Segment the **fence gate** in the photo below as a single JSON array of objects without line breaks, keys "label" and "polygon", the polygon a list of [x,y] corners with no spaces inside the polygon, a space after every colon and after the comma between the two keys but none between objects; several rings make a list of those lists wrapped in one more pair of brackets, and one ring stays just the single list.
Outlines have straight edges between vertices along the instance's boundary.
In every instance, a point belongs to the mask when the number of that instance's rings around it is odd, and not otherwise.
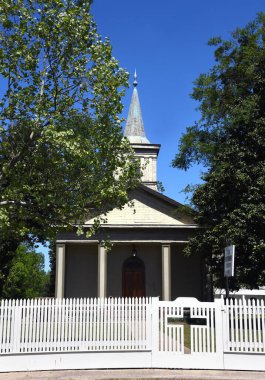
[{"label": "fence gate", "polygon": [[179,298],[174,301],[153,301],[153,309],[157,314],[153,316],[153,321],[156,325],[153,344],[152,361],[153,367],[176,368],[200,368],[219,369],[223,368],[223,350],[222,333],[221,329],[215,326],[222,326],[222,318],[221,301],[219,300],[213,303],[209,302],[200,302],[194,298]]}]

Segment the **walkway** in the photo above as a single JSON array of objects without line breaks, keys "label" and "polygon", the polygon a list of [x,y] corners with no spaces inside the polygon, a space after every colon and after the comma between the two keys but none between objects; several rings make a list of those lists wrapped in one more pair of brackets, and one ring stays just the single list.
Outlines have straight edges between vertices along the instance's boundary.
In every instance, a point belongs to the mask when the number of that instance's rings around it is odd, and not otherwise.
[{"label": "walkway", "polygon": [[193,380],[265,380],[265,372],[243,371],[192,370],[175,370],[153,369],[152,370],[146,369],[134,369],[130,370],[79,370],[57,371],[24,372],[2,373],[0,375],[0,380],[27,380],[32,379],[36,380],[40,379],[51,380],[49,379],[66,380],[77,380],[81,379],[86,380],[122,379],[160,379]]}]

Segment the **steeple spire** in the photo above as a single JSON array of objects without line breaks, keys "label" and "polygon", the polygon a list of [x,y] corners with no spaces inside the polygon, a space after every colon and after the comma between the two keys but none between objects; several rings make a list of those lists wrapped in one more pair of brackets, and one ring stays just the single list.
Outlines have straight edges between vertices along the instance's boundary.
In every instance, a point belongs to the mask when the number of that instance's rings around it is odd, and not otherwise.
[{"label": "steeple spire", "polygon": [[140,104],[138,96],[137,87],[138,84],[136,70],[135,71],[133,85],[134,87],[130,105],[125,129],[124,134],[128,139],[130,141],[131,145],[134,150],[135,156],[139,161],[141,168],[142,173],[141,182],[146,186],[154,190],[157,190],[157,158],[160,148],[160,144],[151,144],[147,138],[145,134]]},{"label": "steeple spire", "polygon": [[124,137],[125,135],[133,145],[135,143],[140,144],[151,144],[147,138],[145,133],[141,110],[138,94],[137,88],[136,88],[138,84],[136,70],[135,70],[133,86],[134,86],[133,92],[130,105],[124,133]]}]

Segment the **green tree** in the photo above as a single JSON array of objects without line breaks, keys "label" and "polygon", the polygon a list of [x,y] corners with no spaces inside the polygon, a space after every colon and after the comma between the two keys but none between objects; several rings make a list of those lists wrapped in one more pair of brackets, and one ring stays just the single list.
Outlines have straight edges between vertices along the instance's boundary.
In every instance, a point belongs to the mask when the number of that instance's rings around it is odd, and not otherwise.
[{"label": "green tree", "polygon": [[53,238],[58,230],[68,229],[94,214],[95,209],[103,211],[110,207],[121,207],[127,200],[127,190],[138,182],[135,165],[131,159],[132,152],[128,143],[122,138],[119,114],[122,109],[121,99],[127,80],[127,73],[119,67],[117,60],[113,58],[111,46],[108,40],[103,41],[97,32],[90,10],[92,0],[15,0],[0,3],[0,78],[3,84],[4,94],[0,102],[0,283],[0,293],[9,269],[9,264],[15,249],[22,241],[42,241]]},{"label": "green tree", "polygon": [[49,283],[49,275],[44,272],[44,256],[23,245],[22,245],[17,248],[15,255],[11,263],[11,267],[3,288],[3,297],[16,299],[25,298],[43,297],[47,295]]},{"label": "green tree", "polygon": [[186,253],[202,252],[209,262],[215,286],[223,286],[223,254],[225,245],[232,243],[236,245],[235,277],[231,285],[236,288],[242,286],[251,288],[264,285],[265,281],[265,15],[262,13],[257,15],[256,19],[245,27],[235,31],[228,42],[217,37],[209,41],[210,46],[215,46],[215,64],[207,74],[201,74],[196,81],[192,96],[196,100],[200,102],[201,119],[187,130],[181,139],[178,153],[173,162],[174,166],[186,170],[194,163],[202,163],[208,168],[203,176],[204,183],[196,188],[192,197],[192,202],[197,213],[196,221],[206,228],[190,240]]}]

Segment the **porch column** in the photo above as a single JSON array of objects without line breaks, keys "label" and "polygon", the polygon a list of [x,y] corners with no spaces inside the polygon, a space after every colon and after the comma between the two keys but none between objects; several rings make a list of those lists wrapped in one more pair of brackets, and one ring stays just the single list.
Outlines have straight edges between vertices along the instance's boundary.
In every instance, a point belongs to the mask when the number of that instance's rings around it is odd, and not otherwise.
[{"label": "porch column", "polygon": [[98,297],[103,298],[107,296],[107,251],[103,246],[99,245],[98,248],[98,293]]},{"label": "porch column", "polygon": [[166,301],[171,300],[171,249],[170,244],[162,244],[162,300]]},{"label": "porch column", "polygon": [[65,244],[56,244],[56,271],[55,292],[55,297],[58,298],[63,298],[64,296],[64,289],[65,283],[64,285],[65,279]]}]

